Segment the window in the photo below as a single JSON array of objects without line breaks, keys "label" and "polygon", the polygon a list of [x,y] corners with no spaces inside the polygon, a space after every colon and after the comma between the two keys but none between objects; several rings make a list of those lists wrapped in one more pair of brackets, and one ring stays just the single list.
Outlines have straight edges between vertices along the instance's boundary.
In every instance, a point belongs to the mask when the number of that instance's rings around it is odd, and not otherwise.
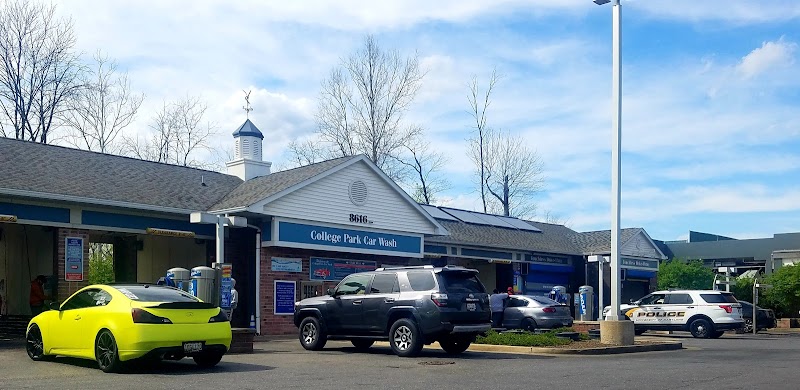
[{"label": "window", "polygon": [[68,310],[92,307],[96,305],[96,301],[94,296],[99,290],[94,289],[83,291],[67,300],[62,306],[62,310]]},{"label": "window", "polygon": [[338,285],[336,290],[335,295],[357,295],[366,294],[366,290],[373,275],[356,274],[347,277]]},{"label": "window", "polygon": [[112,299],[112,298],[111,294],[103,290],[97,290],[92,296],[94,300],[94,306],[106,306]]},{"label": "window", "polygon": [[523,299],[510,297],[507,307],[527,307],[528,305],[528,301]]},{"label": "window", "polygon": [[666,304],[694,304],[693,300],[689,294],[668,294],[666,299]]},{"label": "window", "polygon": [[701,298],[708,303],[738,303],[735,297],[730,293],[724,292],[714,294],[700,294]]},{"label": "window", "polygon": [[665,296],[665,294],[652,294],[642,298],[639,303],[639,305],[653,305],[664,304]]},{"label": "window", "polygon": [[147,285],[121,285],[113,287],[130,299],[145,302],[199,302],[197,298],[183,291],[171,287],[167,287]]},{"label": "window", "polygon": [[407,275],[412,288],[415,291],[424,291],[431,290],[435,288],[435,282],[432,273],[429,271],[409,271]]},{"label": "window", "polygon": [[396,274],[378,274],[374,277],[371,288],[370,293],[375,294],[380,294],[395,293],[399,292],[399,286]]},{"label": "window", "polygon": [[438,274],[442,285],[444,286],[443,292],[456,293],[485,293],[484,287],[478,279],[474,272],[460,272],[446,271]]}]

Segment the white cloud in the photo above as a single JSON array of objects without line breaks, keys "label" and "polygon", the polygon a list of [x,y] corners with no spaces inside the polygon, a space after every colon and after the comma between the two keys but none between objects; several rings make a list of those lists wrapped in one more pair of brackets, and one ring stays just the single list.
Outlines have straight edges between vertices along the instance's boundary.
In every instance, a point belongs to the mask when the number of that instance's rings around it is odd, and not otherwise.
[{"label": "white cloud", "polygon": [[704,22],[724,22],[738,24],[755,24],[780,21],[788,21],[800,18],[800,4],[793,0],[747,1],[715,0],[705,0],[701,1],[693,0],[622,0],[623,5],[629,5],[643,12],[651,18],[656,19],[683,20],[699,23]]},{"label": "white cloud", "polygon": [[797,48],[797,43],[789,42],[782,38],[778,41],[764,42],[761,47],[755,49],[743,58],[741,62],[737,65],[737,71],[745,78],[751,78],[777,67],[782,67],[790,65],[794,62],[794,53]]}]

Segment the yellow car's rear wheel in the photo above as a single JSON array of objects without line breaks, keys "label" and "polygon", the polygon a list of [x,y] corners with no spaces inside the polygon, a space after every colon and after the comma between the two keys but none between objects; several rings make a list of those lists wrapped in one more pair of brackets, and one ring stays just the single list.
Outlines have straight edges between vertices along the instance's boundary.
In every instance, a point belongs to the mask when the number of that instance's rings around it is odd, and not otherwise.
[{"label": "yellow car's rear wheel", "polygon": [[198,366],[204,368],[209,368],[213,367],[219,363],[223,355],[222,353],[214,352],[210,352],[208,353],[204,353],[193,357],[193,359]]},{"label": "yellow car's rear wheel", "polygon": [[95,343],[95,356],[100,369],[105,372],[117,372],[121,367],[117,345],[113,335],[109,330],[105,329],[99,332]]}]

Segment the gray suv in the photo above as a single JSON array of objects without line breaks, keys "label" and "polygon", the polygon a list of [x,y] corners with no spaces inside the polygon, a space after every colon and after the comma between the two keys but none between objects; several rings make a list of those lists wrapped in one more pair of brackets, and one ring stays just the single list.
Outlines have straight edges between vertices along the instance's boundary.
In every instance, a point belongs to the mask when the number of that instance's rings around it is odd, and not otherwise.
[{"label": "gray suv", "polygon": [[374,271],[352,274],[343,279],[335,289],[329,289],[327,295],[305,299],[295,304],[294,323],[299,329],[299,341],[306,350],[321,350],[329,339],[350,340],[357,349],[367,349],[377,340],[388,340],[395,355],[406,357],[417,355],[425,344],[438,342],[447,353],[456,354],[465,351],[478,335],[489,331],[491,315],[488,296],[484,287],[477,277],[478,271],[456,266],[435,267],[430,266],[379,268]]}]

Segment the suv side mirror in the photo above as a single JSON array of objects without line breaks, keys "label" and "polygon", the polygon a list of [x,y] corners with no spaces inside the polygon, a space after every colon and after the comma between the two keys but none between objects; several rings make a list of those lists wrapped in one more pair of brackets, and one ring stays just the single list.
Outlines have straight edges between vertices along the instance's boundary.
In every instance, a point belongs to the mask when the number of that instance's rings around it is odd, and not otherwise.
[{"label": "suv side mirror", "polygon": [[58,301],[54,302],[50,302],[49,304],[49,308],[50,310],[54,310],[59,311],[60,309],[60,302],[56,302]]},{"label": "suv side mirror", "polygon": [[334,289],[330,288],[329,288],[326,290],[326,294],[330,296],[335,297],[335,293]]}]

